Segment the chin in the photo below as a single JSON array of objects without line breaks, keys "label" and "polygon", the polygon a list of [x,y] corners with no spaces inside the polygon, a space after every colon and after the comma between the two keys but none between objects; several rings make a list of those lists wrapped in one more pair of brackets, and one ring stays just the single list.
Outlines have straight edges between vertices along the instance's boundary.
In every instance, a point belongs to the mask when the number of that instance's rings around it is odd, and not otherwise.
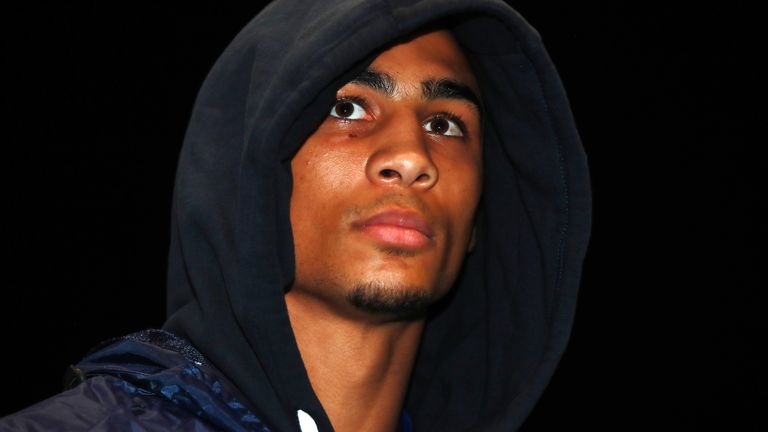
[{"label": "chin", "polygon": [[436,293],[421,286],[387,283],[381,281],[359,282],[347,290],[346,301],[357,309],[370,315],[397,321],[411,321],[425,318],[431,305],[438,301],[441,296]]}]

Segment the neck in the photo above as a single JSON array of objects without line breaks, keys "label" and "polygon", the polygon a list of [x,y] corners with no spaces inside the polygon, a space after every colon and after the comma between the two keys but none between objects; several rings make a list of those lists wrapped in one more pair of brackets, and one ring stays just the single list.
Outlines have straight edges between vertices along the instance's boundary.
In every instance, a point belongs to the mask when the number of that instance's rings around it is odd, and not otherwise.
[{"label": "neck", "polygon": [[316,298],[290,291],[286,295],[286,302],[294,334],[312,386],[336,431],[342,432],[362,430],[388,432],[397,431],[404,398],[423,327],[424,321],[369,322],[342,316],[329,308]]}]

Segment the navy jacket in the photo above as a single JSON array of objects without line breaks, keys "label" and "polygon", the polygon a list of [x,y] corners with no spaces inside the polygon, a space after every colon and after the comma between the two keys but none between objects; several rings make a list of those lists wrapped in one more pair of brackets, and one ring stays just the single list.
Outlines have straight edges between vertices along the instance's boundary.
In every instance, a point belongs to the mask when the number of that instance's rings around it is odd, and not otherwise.
[{"label": "navy jacket", "polygon": [[[175,430],[196,431],[269,432],[270,430],[248,406],[248,400],[185,339],[163,330],[151,329],[103,342],[77,364],[71,367],[67,377],[70,389],[4,419],[0,426],[1,431],[61,430],[66,431],[164,431]],[[411,432],[410,417],[403,411],[400,431]],[[310,420],[306,431],[313,431]]]},{"label": "navy jacket", "polygon": [[245,406],[246,400],[232,384],[203,357],[188,341],[163,330],[148,330],[105,342],[69,370],[70,389],[3,419],[0,423],[0,430],[93,431],[157,431],[180,430],[207,431],[270,431],[260,419]]},{"label": "navy jacket", "polygon": [[[196,430],[216,429],[247,430],[266,426],[276,431],[332,430],[331,423],[313,390],[294,338],[284,298],[296,274],[290,215],[291,158],[325,118],[336,101],[336,91],[366,68],[384,47],[429,25],[450,30],[467,58],[480,87],[483,109],[483,193],[476,214],[476,242],[449,294],[429,311],[404,404],[416,431],[511,431],[520,426],[546,387],[568,343],[590,228],[591,196],[587,163],[564,88],[536,30],[502,0],[275,0],[242,29],[213,66],[196,99],[179,159],[173,201],[168,279],[168,318],[163,328],[189,341],[208,360],[200,366],[175,350],[145,350],[144,341],[133,338],[112,347],[139,351],[114,361],[106,354],[91,356],[78,366],[86,376],[99,371],[98,364],[114,365],[44,405],[0,421],[1,427],[23,424],[33,429],[55,428],[57,418],[71,430],[96,428],[130,429],[131,421],[146,420],[148,425]],[[120,372],[125,363],[132,372]]]}]

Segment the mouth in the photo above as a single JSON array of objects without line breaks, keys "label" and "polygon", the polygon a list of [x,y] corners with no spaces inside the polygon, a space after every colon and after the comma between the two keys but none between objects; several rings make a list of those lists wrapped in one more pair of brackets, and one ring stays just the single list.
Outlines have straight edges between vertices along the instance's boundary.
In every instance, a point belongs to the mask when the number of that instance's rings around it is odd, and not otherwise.
[{"label": "mouth", "polygon": [[408,249],[416,249],[425,247],[432,243],[435,235],[429,223],[418,212],[402,210],[390,210],[377,214],[370,218],[352,224],[356,229],[386,245]]}]

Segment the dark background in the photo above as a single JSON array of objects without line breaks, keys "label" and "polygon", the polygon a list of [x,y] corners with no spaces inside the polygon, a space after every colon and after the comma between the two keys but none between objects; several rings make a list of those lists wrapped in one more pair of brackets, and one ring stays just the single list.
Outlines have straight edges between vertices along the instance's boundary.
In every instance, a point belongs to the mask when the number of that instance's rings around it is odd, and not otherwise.
[{"label": "dark background", "polygon": [[[766,123],[759,115],[757,58],[766,52],[759,47],[757,13],[734,1],[716,8],[653,6],[647,3],[510,1],[541,34],[564,82],[591,165],[594,196],[594,226],[571,343],[544,397],[523,430],[552,430],[578,426],[601,430],[641,428],[766,430],[766,313],[764,261],[757,262],[758,238],[765,235],[764,187],[758,186],[758,173],[765,173],[764,137],[749,126]],[[3,13],[4,136],[7,258],[3,263],[6,285],[2,298],[2,416],[60,391],[63,370],[100,340],[163,324],[164,287],[171,195],[176,160],[195,95],[210,66],[239,29],[260,9],[260,5],[141,6],[103,2],[97,5],[32,7]]]}]

